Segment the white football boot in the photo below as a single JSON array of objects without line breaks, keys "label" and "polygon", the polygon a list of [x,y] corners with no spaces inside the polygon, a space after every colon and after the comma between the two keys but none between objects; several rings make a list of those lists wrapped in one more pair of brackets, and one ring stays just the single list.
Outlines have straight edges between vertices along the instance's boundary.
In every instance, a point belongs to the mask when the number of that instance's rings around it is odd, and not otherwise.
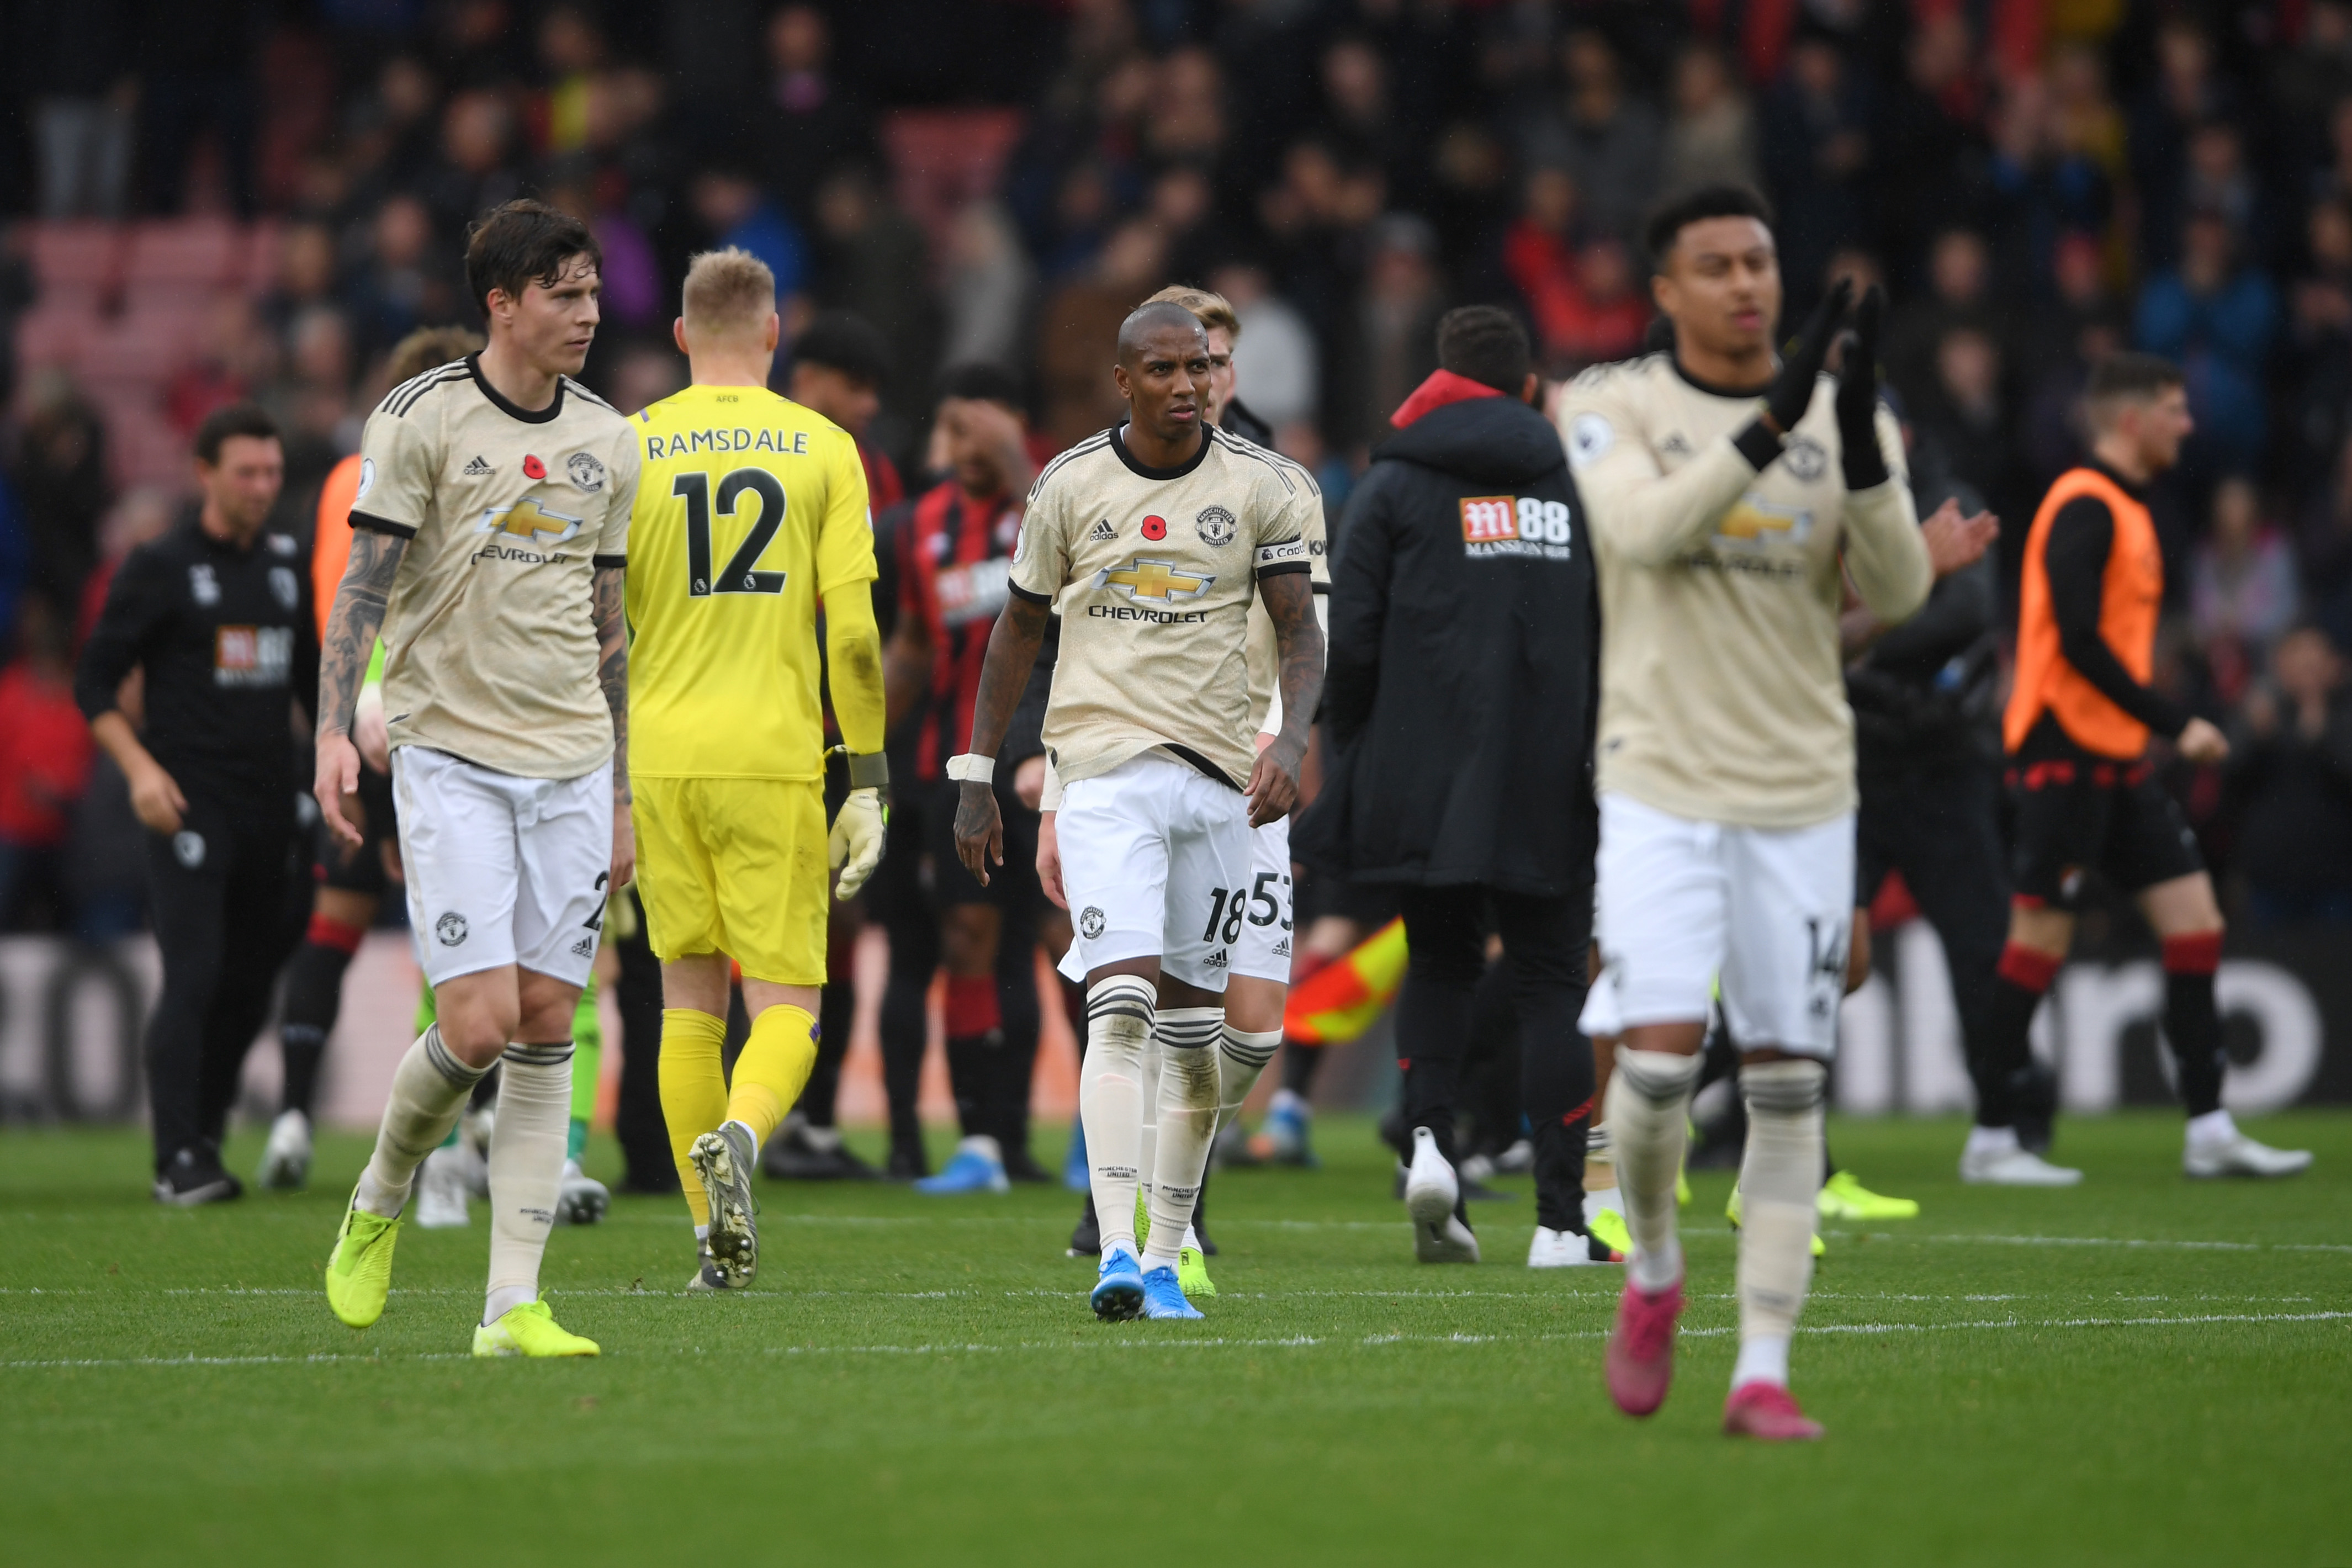
[{"label": "white football boot", "polygon": [[1413,1223],[1416,1258],[1423,1263],[1479,1262],[1481,1258],[1475,1237],[1454,1214],[1460,1193],[1456,1173],[1440,1152],[1430,1129],[1423,1126],[1412,1131],[1413,1158],[1407,1171],[1403,1200]]}]

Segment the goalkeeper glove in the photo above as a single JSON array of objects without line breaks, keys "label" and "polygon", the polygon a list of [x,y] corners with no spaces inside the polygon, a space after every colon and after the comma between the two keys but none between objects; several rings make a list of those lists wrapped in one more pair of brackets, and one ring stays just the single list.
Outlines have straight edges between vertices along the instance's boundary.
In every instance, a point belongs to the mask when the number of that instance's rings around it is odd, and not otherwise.
[{"label": "goalkeeper glove", "polygon": [[856,896],[870,878],[883,855],[887,824],[887,812],[879,788],[852,789],[836,816],[829,834],[829,864],[840,875],[835,895],[845,901]]}]

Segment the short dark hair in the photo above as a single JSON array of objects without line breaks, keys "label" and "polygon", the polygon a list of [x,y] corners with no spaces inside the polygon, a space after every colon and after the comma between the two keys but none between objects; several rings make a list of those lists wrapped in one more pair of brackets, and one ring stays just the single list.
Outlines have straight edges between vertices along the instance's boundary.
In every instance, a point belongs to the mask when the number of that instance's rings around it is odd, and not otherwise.
[{"label": "short dark hair", "polygon": [[1443,369],[1494,388],[1514,398],[1520,395],[1533,365],[1529,338],[1516,316],[1499,307],[1480,305],[1457,308],[1443,316],[1437,329],[1438,361]]},{"label": "short dark hair", "polygon": [[1775,219],[1769,201],[1752,186],[1736,181],[1705,183],[1671,196],[1653,210],[1644,226],[1644,245],[1651,268],[1662,269],[1666,254],[1675,247],[1683,229],[1695,223],[1719,217],[1750,217],[1769,226]]},{"label": "short dark hair", "polygon": [[2091,371],[2086,388],[2086,399],[2094,404],[2117,399],[2144,400],[2185,384],[2185,374],[2179,365],[2158,355],[2121,350],[2098,362]]},{"label": "short dark hair", "polygon": [[247,401],[229,404],[211,411],[199,425],[194,438],[194,458],[208,468],[217,466],[225,440],[238,437],[274,440],[281,439],[279,428],[270,415],[257,404]]},{"label": "short dark hair", "polygon": [[938,399],[942,401],[951,398],[995,402],[1019,414],[1024,408],[1021,382],[1011,370],[992,362],[975,361],[950,367],[942,373],[938,383]]},{"label": "short dark hair", "polygon": [[472,225],[465,254],[467,288],[487,318],[488,292],[500,289],[518,300],[531,281],[551,288],[561,279],[565,262],[584,253],[601,271],[601,248],[592,231],[578,218],[538,200],[515,198],[491,210]]},{"label": "short dark hair", "polygon": [[887,382],[889,367],[888,343],[880,330],[859,316],[841,310],[819,313],[793,342],[793,361],[824,366],[874,388]]}]

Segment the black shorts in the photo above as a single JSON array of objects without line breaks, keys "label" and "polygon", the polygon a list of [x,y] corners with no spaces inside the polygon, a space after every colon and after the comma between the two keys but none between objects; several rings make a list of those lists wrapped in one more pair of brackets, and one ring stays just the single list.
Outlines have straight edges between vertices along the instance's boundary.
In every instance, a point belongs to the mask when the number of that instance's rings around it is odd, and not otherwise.
[{"label": "black shorts", "polygon": [[316,823],[312,879],[316,885],[377,899],[384,898],[392,884],[385,866],[388,858],[397,856],[397,827],[393,784],[389,774],[361,765],[358,793],[362,843],[356,847],[336,838],[322,819]]},{"label": "black shorts", "polygon": [[2148,761],[2121,762],[2080,754],[2038,760],[2012,759],[2007,776],[2016,808],[2012,858],[2013,887],[2018,900],[2069,910],[2079,907],[2089,874],[2095,872],[2117,891],[2127,894],[2206,869],[2196,839]]}]

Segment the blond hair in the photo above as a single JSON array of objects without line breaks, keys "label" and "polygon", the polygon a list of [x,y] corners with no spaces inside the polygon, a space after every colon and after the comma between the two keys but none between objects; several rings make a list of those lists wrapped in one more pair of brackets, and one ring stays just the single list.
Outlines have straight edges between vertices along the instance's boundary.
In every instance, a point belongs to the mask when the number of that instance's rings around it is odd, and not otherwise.
[{"label": "blond hair", "polygon": [[385,373],[391,384],[397,385],[417,376],[426,371],[463,358],[484,348],[483,336],[461,326],[421,327],[405,335],[390,352]]},{"label": "blond hair", "polygon": [[688,333],[697,336],[757,331],[776,310],[773,273],[762,260],[740,247],[730,247],[695,255],[691,259],[683,287],[682,310]]},{"label": "blond hair", "polygon": [[1234,308],[1222,295],[1192,287],[1178,285],[1165,288],[1150,297],[1143,304],[1172,303],[1192,313],[1206,329],[1221,329],[1225,331],[1229,343],[1237,342],[1241,328]]}]

